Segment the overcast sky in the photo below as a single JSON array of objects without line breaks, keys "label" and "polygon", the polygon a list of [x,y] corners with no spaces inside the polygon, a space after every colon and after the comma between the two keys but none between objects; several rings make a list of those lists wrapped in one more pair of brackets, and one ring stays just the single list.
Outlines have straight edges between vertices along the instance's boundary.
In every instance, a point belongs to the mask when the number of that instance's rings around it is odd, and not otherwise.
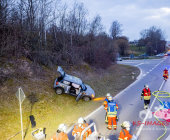
[{"label": "overcast sky", "polygon": [[[112,21],[117,20],[121,25],[122,23],[122,28],[123,30],[122,35],[129,37],[130,41],[134,40],[138,40],[140,37],[140,31],[144,29],[148,29],[153,25],[161,29],[166,32],[167,37],[166,40],[170,42],[170,0],[77,0],[77,2],[85,3],[84,4],[84,6],[88,9],[89,13],[89,18],[91,18],[98,14],[102,17],[102,24],[104,25],[105,29],[105,30],[108,34],[111,26]],[[60,1],[64,4],[65,3],[70,7],[72,7],[75,1],[76,0],[62,0]]]}]

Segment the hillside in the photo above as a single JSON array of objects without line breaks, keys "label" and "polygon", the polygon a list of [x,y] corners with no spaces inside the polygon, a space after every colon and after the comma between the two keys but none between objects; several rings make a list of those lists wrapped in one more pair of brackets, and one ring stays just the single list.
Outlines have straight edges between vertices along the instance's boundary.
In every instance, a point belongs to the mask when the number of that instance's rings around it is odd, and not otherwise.
[{"label": "hillside", "polygon": [[[22,104],[23,125],[24,129],[25,140],[31,140],[31,132],[37,128],[44,127],[46,128],[47,140],[56,132],[57,128],[60,123],[65,123],[69,126],[73,125],[76,121],[78,117],[82,116],[84,117],[98,107],[102,105],[103,101],[102,100],[85,102],[86,101],[81,100],[77,103],[75,100],[75,97],[68,95],[64,94],[60,95],[56,95],[53,88],[53,84],[55,79],[58,75],[57,70],[57,66],[53,69],[48,68],[37,64],[35,64],[27,59],[23,58],[16,62],[11,60],[7,60],[0,63],[1,80],[0,93],[0,127],[1,125],[0,138],[1,140],[5,140],[9,138],[21,130],[20,125],[19,103],[17,99],[15,93],[17,92],[18,86],[22,88],[26,96],[26,98]],[[135,72],[137,76],[140,72],[138,68],[134,67],[112,64],[112,66],[104,70],[100,69],[96,69],[84,63],[78,67],[74,66],[70,66],[68,67],[62,66],[65,71],[69,74],[81,78],[83,82],[91,86],[94,90],[96,94],[96,98],[100,97],[104,97],[106,93],[110,92],[114,96],[127,86],[134,81],[131,77],[131,73]],[[31,128],[31,124],[29,118],[30,115],[34,115],[36,123],[36,128]],[[17,140],[21,138],[21,132],[12,138],[12,140]]]}]

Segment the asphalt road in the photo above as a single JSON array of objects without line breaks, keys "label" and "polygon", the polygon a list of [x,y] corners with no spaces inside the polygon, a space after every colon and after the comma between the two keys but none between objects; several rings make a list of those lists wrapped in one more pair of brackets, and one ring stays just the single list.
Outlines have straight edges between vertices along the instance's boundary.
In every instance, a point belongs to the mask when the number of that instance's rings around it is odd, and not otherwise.
[{"label": "asphalt road", "polygon": [[[123,64],[135,66],[139,68],[140,68],[141,72],[136,81],[117,95],[114,98],[119,107],[118,114],[119,120],[117,123],[117,130],[108,130],[104,120],[105,116],[105,111],[102,105],[101,107],[100,107],[96,110],[87,116],[85,118],[88,124],[95,122],[97,126],[97,130],[104,135],[111,140],[118,140],[119,134],[121,129],[120,124],[124,121],[130,121],[132,124],[131,131],[130,129],[130,134],[135,134],[139,135],[139,136],[138,140],[157,140],[157,138],[161,136],[164,132],[165,131],[163,126],[158,125],[154,124],[154,121],[158,122],[157,121],[154,117],[151,112],[156,111],[156,107],[159,107],[160,103],[156,100],[154,96],[151,97],[150,110],[152,111],[149,113],[147,115],[147,111],[144,110],[144,101],[140,99],[142,89],[143,89],[145,84],[149,85],[151,92],[153,92],[157,90],[170,92],[170,82],[169,78],[166,82],[163,79],[162,74],[163,76],[163,70],[167,67],[169,71],[170,69],[170,56],[168,56],[161,59],[149,60],[124,60],[117,63],[122,64]],[[165,135],[161,140],[170,140],[170,123],[166,126],[167,130],[167,131]],[[71,135],[72,129],[73,128],[70,128],[68,134],[69,139],[72,140],[75,138]],[[169,101],[170,103],[170,98],[161,98],[162,101]],[[145,123],[149,123],[147,122],[151,123],[149,125],[145,124]],[[143,115],[139,116],[141,112]],[[160,119],[160,121],[165,121],[162,119]]]}]

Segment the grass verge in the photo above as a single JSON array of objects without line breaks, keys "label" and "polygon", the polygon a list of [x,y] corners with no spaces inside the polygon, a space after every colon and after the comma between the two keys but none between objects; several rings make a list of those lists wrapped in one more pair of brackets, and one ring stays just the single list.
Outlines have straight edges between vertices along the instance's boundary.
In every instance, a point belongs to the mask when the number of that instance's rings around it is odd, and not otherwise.
[{"label": "grass verge", "polygon": [[[64,94],[60,95],[56,95],[53,86],[54,81],[57,76],[56,71],[52,71],[46,68],[43,68],[44,74],[43,76],[37,76],[28,77],[26,76],[18,78],[11,78],[6,81],[0,88],[0,125],[1,129],[0,134],[0,139],[5,140],[9,138],[21,130],[20,121],[19,101],[16,97],[17,88],[21,86],[23,90],[26,95],[26,99],[25,99],[22,104],[23,128],[27,130],[24,131],[25,140],[32,140],[31,131],[41,127],[41,128],[45,127],[48,140],[56,131],[59,124],[64,123],[70,127],[75,123],[80,116],[84,117],[97,108],[102,105],[103,101],[92,101],[86,102],[81,99],[78,103],[75,101],[75,97],[68,95]],[[84,83],[90,85],[94,90],[96,94],[96,98],[99,97],[104,97],[106,93],[110,93],[114,96],[133,82],[132,77],[132,72],[136,72],[136,76],[139,75],[140,71],[138,68],[130,66],[114,64],[106,70],[96,70],[87,66],[77,69],[73,67],[68,70],[64,69],[68,74],[73,75],[82,79]],[[36,128],[31,128],[31,124],[29,118],[30,115],[34,115],[36,123]],[[21,132],[14,137],[10,139],[15,140],[21,139]]]}]

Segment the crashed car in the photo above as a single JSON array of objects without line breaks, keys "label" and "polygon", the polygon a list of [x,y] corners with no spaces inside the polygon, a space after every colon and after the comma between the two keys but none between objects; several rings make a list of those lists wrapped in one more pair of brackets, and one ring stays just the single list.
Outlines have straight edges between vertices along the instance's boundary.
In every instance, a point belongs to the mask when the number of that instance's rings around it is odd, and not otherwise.
[{"label": "crashed car", "polygon": [[[54,84],[54,88],[56,92],[56,94],[60,94],[65,93],[76,97],[76,101],[80,101],[78,100],[82,99],[85,101],[88,101],[94,99],[95,97],[95,93],[94,91],[90,86],[83,83],[82,80],[76,77],[66,74],[63,69],[62,69],[59,65],[57,70],[61,75],[55,80]],[[77,92],[78,91],[80,92]]]}]

